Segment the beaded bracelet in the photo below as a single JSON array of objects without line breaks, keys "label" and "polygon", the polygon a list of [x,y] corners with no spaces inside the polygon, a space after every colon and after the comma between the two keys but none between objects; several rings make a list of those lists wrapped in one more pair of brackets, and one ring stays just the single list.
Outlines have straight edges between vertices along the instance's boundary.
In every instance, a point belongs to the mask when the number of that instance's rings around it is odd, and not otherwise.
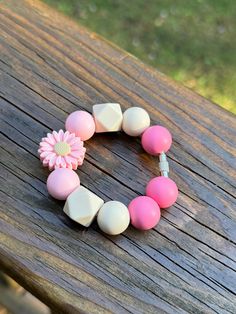
[{"label": "beaded bracelet", "polygon": [[[66,200],[63,210],[71,219],[86,227],[90,225],[96,216],[98,225],[102,231],[110,235],[116,235],[124,232],[130,223],[138,229],[147,230],[156,226],[160,219],[160,208],[166,208],[175,203],[178,195],[178,189],[174,181],[168,177],[169,168],[165,153],[169,150],[172,142],[172,137],[169,131],[164,127],[157,125],[150,127],[150,118],[148,114],[144,109],[137,107],[132,107],[128,109],[122,114],[120,105],[116,103],[106,103],[93,105],[93,116],[85,111],[76,111],[70,114],[66,120],[65,127],[66,131],[61,130],[48,133],[46,137],[42,138],[38,152],[43,165],[53,171],[48,175],[47,184],[48,193],[53,197],[59,200]],[[161,176],[153,178],[147,185],[146,190],[146,196],[138,196],[131,201],[127,208],[123,203],[116,201],[109,201],[105,203],[101,198],[86,188],[80,185],[80,180],[75,171],[77,167],[82,165],[85,155],[84,141],[90,139],[95,133],[120,131],[122,129],[127,134],[131,136],[141,136],[141,141],[143,149],[150,154],[155,156],[159,155],[159,168]]]}]

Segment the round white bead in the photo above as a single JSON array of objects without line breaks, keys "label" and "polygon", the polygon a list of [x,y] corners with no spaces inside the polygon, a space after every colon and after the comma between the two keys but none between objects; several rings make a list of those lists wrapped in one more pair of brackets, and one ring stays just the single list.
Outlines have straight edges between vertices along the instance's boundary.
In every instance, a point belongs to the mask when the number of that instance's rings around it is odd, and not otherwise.
[{"label": "round white bead", "polygon": [[150,119],[149,115],[145,109],[138,107],[131,107],[126,110],[123,115],[123,119],[122,128],[125,133],[131,136],[138,136],[142,134],[150,125]]},{"label": "round white bead", "polygon": [[98,213],[97,220],[99,226],[102,231],[110,235],[117,235],[125,231],[127,228],[130,222],[130,217],[128,209],[123,203],[116,201],[110,201],[106,203],[100,208],[100,209]]}]

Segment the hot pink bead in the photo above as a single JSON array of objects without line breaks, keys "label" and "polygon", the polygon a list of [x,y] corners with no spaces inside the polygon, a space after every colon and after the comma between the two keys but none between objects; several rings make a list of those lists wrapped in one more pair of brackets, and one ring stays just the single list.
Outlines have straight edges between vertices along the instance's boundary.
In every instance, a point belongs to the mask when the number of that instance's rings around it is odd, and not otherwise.
[{"label": "hot pink bead", "polygon": [[73,133],[83,141],[85,141],[92,137],[95,131],[95,123],[93,118],[92,115],[85,111],[75,111],[68,116],[66,120],[65,125],[66,130],[70,132],[71,133]]},{"label": "hot pink bead", "polygon": [[56,199],[61,200],[65,200],[69,195],[71,193],[78,187],[80,186],[80,180],[78,175],[73,170],[66,168],[58,168],[51,172],[47,180],[47,185],[48,193],[53,197]]},{"label": "hot pink bead", "polygon": [[167,152],[169,149],[172,143],[172,137],[169,131],[164,127],[157,125],[150,127],[144,131],[141,141],[143,149],[147,152],[152,155],[157,155],[163,152]]},{"label": "hot pink bead", "polygon": [[161,208],[167,208],[174,204],[177,199],[178,195],[178,190],[177,186],[174,181],[167,177],[161,176],[152,179],[148,184],[146,188],[146,195],[150,197],[156,201],[160,207]]},{"label": "hot pink bead", "polygon": [[140,196],[138,197],[137,197],[131,201],[128,207],[130,215],[131,223],[132,225],[138,229],[145,230],[151,229],[152,228],[157,225],[160,219],[160,209],[157,203],[151,198],[147,196]]}]

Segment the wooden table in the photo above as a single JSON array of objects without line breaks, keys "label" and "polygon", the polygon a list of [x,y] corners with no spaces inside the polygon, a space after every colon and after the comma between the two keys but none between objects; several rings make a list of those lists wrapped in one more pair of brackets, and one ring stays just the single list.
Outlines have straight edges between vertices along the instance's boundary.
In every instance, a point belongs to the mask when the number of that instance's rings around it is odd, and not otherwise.
[{"label": "wooden table", "polygon": [[[235,116],[168,78],[95,34],[90,32],[39,2],[31,0],[3,0],[0,4],[0,57],[1,161],[0,250],[0,266],[9,275],[59,313],[128,313],[236,313],[236,245],[236,210],[235,192],[236,164],[235,160],[236,134],[236,120]],[[147,232],[140,232],[131,227],[122,235],[115,237],[102,234],[95,223],[87,230],[69,220],[62,212],[63,204],[48,196],[45,184],[49,171],[42,168],[37,153],[39,140],[49,131],[63,128],[67,115],[78,109],[84,109],[90,112],[93,104],[103,102],[119,102],[124,110],[131,106],[141,106],[151,114],[152,123],[164,125],[171,130],[174,140],[169,156],[172,177],[179,186],[180,194],[176,205],[162,212],[162,219],[156,228]],[[149,156],[142,150],[139,139],[131,138],[123,134],[99,134],[86,143],[87,156],[83,166],[77,170],[83,184],[106,200],[115,199],[128,204],[133,197],[144,193],[148,180],[158,174],[157,159]]]}]

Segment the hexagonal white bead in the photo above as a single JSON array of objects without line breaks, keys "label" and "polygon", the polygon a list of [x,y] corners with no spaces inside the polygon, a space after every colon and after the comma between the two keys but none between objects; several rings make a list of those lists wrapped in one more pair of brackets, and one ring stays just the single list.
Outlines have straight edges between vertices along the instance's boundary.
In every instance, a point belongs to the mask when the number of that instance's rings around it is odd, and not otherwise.
[{"label": "hexagonal white bead", "polygon": [[150,119],[149,115],[145,109],[138,107],[131,107],[126,110],[123,115],[123,119],[122,128],[125,133],[131,136],[138,136],[142,134],[150,125]]},{"label": "hexagonal white bead", "polygon": [[87,227],[91,224],[95,217],[98,211],[104,203],[104,201],[99,197],[97,195],[90,191],[86,188],[82,186],[80,186],[68,196],[64,207],[63,210],[71,219],[77,222],[86,227]]},{"label": "hexagonal white bead", "polygon": [[128,209],[123,203],[116,201],[109,201],[102,206],[98,213],[97,217],[97,221],[99,226],[102,231],[110,235],[116,235],[121,233],[125,231],[127,228],[130,222],[130,215]]},{"label": "hexagonal white bead", "polygon": [[96,129],[96,133],[107,132],[113,132],[121,130],[122,123],[123,117],[120,105],[117,103],[106,103],[102,104],[97,104],[93,106],[93,116],[95,121]]}]

